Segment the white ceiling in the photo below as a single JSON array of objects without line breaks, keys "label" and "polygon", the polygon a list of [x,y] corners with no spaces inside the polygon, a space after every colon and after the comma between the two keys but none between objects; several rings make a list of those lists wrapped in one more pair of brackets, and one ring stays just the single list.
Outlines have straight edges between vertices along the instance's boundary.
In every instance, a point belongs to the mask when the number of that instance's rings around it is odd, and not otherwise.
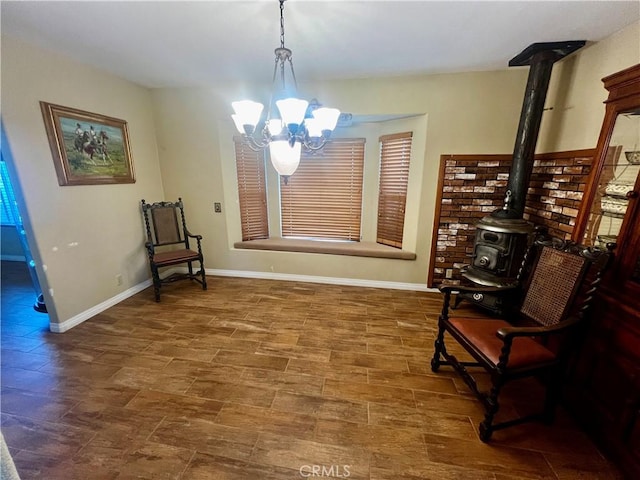
[{"label": "white ceiling", "polygon": [[[532,43],[568,40],[596,42],[640,19],[640,1],[475,1],[287,0],[285,4],[285,45],[292,49],[298,81],[505,69],[510,59]],[[278,0],[192,1],[0,1],[2,33],[57,52],[148,87],[204,86],[223,81],[251,80],[270,82],[274,61],[273,48],[280,46]]]}]

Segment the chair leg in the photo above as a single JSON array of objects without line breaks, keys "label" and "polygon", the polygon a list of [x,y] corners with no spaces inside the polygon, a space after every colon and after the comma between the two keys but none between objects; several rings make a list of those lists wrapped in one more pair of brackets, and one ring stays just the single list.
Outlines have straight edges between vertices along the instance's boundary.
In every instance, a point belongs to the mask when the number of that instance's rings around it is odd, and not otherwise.
[{"label": "chair leg", "polygon": [[479,436],[481,441],[488,442],[493,434],[493,420],[499,409],[498,397],[502,387],[503,383],[500,379],[494,379],[493,385],[485,403],[485,415],[484,419],[479,426]]},{"label": "chair leg", "polygon": [[202,260],[200,263],[200,270],[202,282],[202,288],[203,290],[207,290],[207,287],[206,278],[204,265]]},{"label": "chair leg", "polygon": [[434,343],[435,348],[433,357],[431,361],[431,369],[434,373],[438,371],[441,363],[441,353],[444,348],[444,337],[445,329],[442,323],[439,318],[438,327],[438,334]]},{"label": "chair leg", "polygon": [[154,290],[155,301],[160,303],[160,293],[161,281],[159,276],[159,272],[157,268],[158,267],[152,267],[152,274]]}]

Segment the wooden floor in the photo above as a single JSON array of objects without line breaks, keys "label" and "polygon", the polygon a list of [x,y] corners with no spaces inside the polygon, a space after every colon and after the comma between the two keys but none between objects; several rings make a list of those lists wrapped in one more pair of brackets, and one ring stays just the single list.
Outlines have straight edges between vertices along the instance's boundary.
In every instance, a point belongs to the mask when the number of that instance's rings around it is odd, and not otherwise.
[{"label": "wooden floor", "polygon": [[[164,288],[160,304],[156,304],[149,288],[61,335],[45,331],[46,315],[32,313],[30,299],[21,311],[11,301],[20,297],[2,287],[2,431],[22,479],[200,479],[276,480],[326,477],[376,480],[419,479],[449,480],[584,479],[614,479],[621,478],[562,409],[554,426],[530,424],[496,432],[490,445],[479,441],[476,430],[483,411],[464,385],[445,368],[433,375],[428,368],[440,299],[438,294],[263,280],[209,277],[209,291],[203,292],[197,284],[177,283]],[[509,388],[503,414],[527,410],[540,393],[535,383]]]}]

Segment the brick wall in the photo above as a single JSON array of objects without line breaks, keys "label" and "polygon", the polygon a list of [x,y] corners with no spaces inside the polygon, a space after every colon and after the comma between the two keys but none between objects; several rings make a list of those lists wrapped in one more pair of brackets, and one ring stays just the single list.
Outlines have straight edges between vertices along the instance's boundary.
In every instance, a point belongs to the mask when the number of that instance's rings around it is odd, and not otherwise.
[{"label": "brick wall", "polygon": [[[481,218],[502,207],[511,163],[512,155],[442,155],[441,160],[439,182],[439,197],[437,201],[428,285],[433,288],[445,279],[460,280],[459,269],[470,262],[470,256],[473,252],[475,225]],[[583,150],[536,155],[526,201],[524,218],[537,225],[545,225],[552,235],[568,239],[573,229],[595,150]]]}]

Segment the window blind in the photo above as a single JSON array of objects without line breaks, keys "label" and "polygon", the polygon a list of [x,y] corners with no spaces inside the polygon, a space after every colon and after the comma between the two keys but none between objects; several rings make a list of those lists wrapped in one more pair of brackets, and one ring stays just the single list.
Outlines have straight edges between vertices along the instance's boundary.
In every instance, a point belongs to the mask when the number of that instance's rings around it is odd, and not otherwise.
[{"label": "window blind", "polygon": [[19,217],[15,201],[15,197],[4,159],[0,163],[0,192],[1,214],[1,225],[18,225],[19,221]]},{"label": "window blind", "polygon": [[280,185],[282,237],[299,237],[356,241],[360,241],[360,233],[365,140],[361,138],[354,139],[333,139],[321,151],[314,154],[303,153],[299,167],[289,179],[287,186],[282,179]]},{"label": "window blind", "polygon": [[380,175],[378,209],[377,242],[386,245],[402,249],[403,232],[412,139],[412,131],[389,135],[380,136]]},{"label": "window blind", "polygon": [[242,137],[234,137],[235,145],[237,174],[238,182],[239,202],[243,241],[269,238],[267,205],[264,151],[253,151]]}]

